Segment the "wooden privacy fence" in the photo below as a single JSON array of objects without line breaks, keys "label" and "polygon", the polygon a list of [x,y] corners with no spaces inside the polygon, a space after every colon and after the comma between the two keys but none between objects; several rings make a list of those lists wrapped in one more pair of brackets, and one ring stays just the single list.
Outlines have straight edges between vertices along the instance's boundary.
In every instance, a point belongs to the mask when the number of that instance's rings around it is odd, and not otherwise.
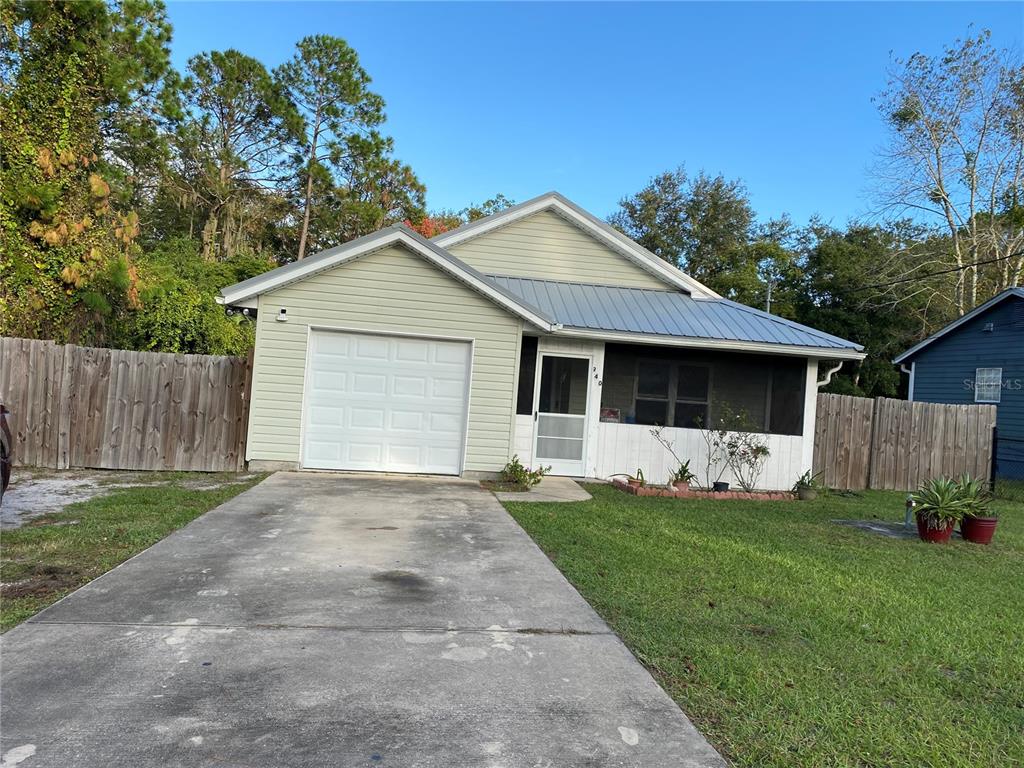
[{"label": "wooden privacy fence", "polygon": [[821,482],[832,488],[859,490],[867,488],[902,490],[912,490],[933,477],[958,475],[966,472],[976,477],[989,478],[992,464],[993,432],[996,422],[996,407],[992,405],[960,405],[911,402],[887,398],[874,399],[819,393],[817,401],[813,472],[821,474]]},{"label": "wooden privacy fence", "polygon": [[13,413],[9,420],[14,440],[14,455],[16,463],[59,469],[73,467],[142,470],[236,471],[244,468],[251,358],[159,353],[57,345],[52,342],[0,337],[0,395]]}]

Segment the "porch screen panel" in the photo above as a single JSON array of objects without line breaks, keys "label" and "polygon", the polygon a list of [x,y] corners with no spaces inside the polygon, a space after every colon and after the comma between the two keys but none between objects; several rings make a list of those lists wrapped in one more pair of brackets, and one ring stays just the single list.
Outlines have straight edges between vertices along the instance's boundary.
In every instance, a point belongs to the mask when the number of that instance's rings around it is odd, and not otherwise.
[{"label": "porch screen panel", "polygon": [[652,425],[659,424],[688,428],[717,423],[719,418],[727,415],[726,428],[792,435],[802,434],[806,362],[803,358],[619,344],[607,344],[601,406],[619,413],[623,422]]}]

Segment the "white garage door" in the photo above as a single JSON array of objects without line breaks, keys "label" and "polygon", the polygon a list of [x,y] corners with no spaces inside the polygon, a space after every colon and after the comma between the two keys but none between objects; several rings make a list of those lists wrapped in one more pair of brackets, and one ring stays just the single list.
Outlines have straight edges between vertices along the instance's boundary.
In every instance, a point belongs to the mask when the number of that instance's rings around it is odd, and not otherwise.
[{"label": "white garage door", "polygon": [[453,474],[460,473],[465,437],[471,352],[471,343],[372,334],[313,331],[310,340],[309,370],[306,379],[303,465],[307,468]]}]

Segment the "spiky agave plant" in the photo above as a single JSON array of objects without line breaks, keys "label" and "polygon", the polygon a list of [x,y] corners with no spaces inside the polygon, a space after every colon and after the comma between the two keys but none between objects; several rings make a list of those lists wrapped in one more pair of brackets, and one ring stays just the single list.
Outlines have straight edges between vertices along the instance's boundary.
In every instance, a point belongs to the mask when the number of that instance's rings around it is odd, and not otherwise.
[{"label": "spiky agave plant", "polygon": [[916,513],[925,519],[927,527],[932,530],[947,528],[961,519],[969,509],[968,500],[963,489],[957,480],[947,477],[937,477],[925,483],[911,495],[914,502]]},{"label": "spiky agave plant", "polygon": [[995,516],[990,508],[992,497],[987,482],[979,478],[975,478],[965,473],[957,479],[965,504],[964,515],[975,517],[991,517]]}]

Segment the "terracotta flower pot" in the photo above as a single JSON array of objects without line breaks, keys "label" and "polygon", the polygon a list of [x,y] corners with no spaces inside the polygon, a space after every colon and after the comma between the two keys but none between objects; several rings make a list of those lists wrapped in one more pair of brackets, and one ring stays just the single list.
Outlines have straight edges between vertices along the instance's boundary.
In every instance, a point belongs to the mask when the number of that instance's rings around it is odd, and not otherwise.
[{"label": "terracotta flower pot", "polygon": [[975,543],[985,545],[990,544],[999,518],[991,517],[983,517],[965,516],[961,522],[961,532],[965,540]]},{"label": "terracotta flower pot", "polygon": [[944,527],[941,528],[929,527],[928,519],[925,515],[917,514],[917,527],[920,539],[923,541],[933,543],[947,543],[950,539],[955,526],[955,522],[950,522]]},{"label": "terracotta flower pot", "polygon": [[676,491],[685,491],[689,490],[689,481],[673,481],[672,486]]},{"label": "terracotta flower pot", "polygon": [[631,477],[627,479],[629,486],[636,488],[642,486],[643,482],[639,479]]}]

